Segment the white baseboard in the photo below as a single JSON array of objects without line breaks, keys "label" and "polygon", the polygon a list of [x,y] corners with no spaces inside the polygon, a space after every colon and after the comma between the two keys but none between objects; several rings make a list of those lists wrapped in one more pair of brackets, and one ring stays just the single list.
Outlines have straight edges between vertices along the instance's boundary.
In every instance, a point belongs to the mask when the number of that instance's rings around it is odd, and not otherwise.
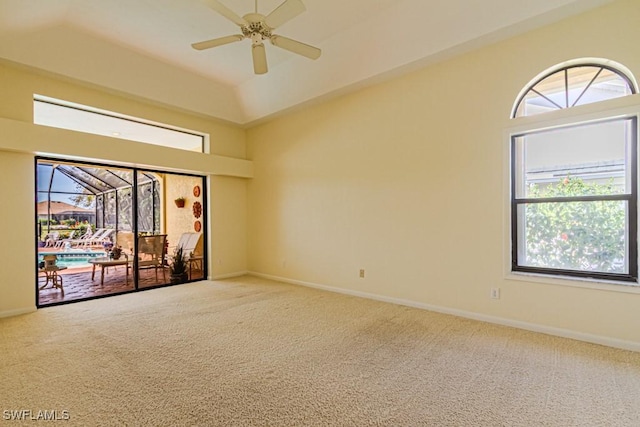
[{"label": "white baseboard", "polygon": [[216,275],[209,279],[207,280],[219,280],[233,278],[240,277],[249,274],[249,272],[247,271],[239,271],[241,272],[228,273],[226,274]]},{"label": "white baseboard", "polygon": [[33,307],[32,307],[17,309],[2,311],[0,311],[0,318],[15,316],[34,312],[37,310],[35,306]]},{"label": "white baseboard", "polygon": [[340,288],[276,276],[250,271],[246,273],[258,277],[286,283],[308,287],[359,297],[432,311],[495,324],[556,336],[632,351],[640,352],[640,342],[628,341],[548,326],[531,323],[473,312],[428,304],[370,293]]}]

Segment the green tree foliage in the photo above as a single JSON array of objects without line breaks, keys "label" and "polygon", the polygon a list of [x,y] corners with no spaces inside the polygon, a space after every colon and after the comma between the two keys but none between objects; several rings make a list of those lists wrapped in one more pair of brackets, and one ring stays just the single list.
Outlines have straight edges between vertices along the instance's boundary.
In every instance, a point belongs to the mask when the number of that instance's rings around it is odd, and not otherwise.
[{"label": "green tree foliage", "polygon": [[[566,201],[568,202],[532,203],[527,205],[525,214],[526,254],[526,265],[540,267],[589,271],[624,273],[626,247],[625,242],[625,215],[626,207],[624,201]],[[562,197],[621,194],[622,190],[611,181],[605,184],[586,183],[581,179],[568,176],[559,182],[542,188],[534,184],[529,189],[529,198],[552,197]]]},{"label": "green tree foliage", "polygon": [[68,198],[73,202],[74,206],[86,208],[90,208],[94,206],[95,196],[91,194],[86,194],[83,186],[76,184],[75,186],[78,193]]}]

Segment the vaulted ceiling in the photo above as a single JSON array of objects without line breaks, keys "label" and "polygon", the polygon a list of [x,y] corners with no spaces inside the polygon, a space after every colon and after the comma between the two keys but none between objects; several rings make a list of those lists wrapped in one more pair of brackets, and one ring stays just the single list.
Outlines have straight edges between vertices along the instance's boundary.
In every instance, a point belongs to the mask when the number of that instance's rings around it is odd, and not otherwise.
[{"label": "vaulted ceiling", "polygon": [[[269,72],[263,75],[253,74],[250,44],[248,40],[202,51],[192,50],[191,43],[239,33],[238,27],[199,0],[0,0],[0,58],[34,67],[117,91],[243,125],[249,124],[304,104],[353,90],[400,74],[441,59],[535,28],[612,1],[602,0],[303,0],[307,10],[277,29],[276,33],[322,48],[322,57],[313,61],[266,43]],[[255,0],[219,0],[239,16],[255,11]],[[284,0],[258,0],[258,11],[266,16]]]}]

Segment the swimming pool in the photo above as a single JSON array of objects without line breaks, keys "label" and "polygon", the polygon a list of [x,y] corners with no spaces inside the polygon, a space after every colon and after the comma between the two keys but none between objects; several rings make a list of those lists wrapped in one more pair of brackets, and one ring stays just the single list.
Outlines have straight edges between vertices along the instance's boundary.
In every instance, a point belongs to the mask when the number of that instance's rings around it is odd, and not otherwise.
[{"label": "swimming pool", "polygon": [[[51,253],[57,255],[57,264],[59,267],[78,268],[86,267],[90,266],[89,260],[106,256],[106,252],[103,251],[70,250],[70,251]],[[38,262],[43,261],[43,256],[47,253],[42,253],[38,255]]]}]

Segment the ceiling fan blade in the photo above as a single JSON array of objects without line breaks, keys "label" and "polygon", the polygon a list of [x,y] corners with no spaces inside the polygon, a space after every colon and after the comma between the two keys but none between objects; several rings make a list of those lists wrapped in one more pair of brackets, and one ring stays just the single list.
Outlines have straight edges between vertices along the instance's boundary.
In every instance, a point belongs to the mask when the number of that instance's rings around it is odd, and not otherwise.
[{"label": "ceiling fan blade", "polygon": [[224,45],[227,44],[243,40],[245,36],[241,35],[231,35],[233,36],[228,36],[200,42],[191,44],[194,49],[198,50],[202,50]]},{"label": "ceiling fan blade", "polygon": [[252,51],[254,70],[255,74],[264,74],[268,71],[266,55],[264,44],[252,44]]},{"label": "ceiling fan blade", "polygon": [[301,0],[286,0],[267,16],[264,21],[266,25],[273,29],[279,27],[306,10],[304,5]]},{"label": "ceiling fan blade", "polygon": [[204,0],[205,3],[211,8],[223,16],[235,23],[239,26],[244,26],[248,25],[248,22],[231,10],[216,0]]},{"label": "ceiling fan blade", "polygon": [[321,55],[321,49],[314,47],[292,39],[281,36],[275,35],[270,38],[273,45],[292,52],[306,57],[312,59],[318,59]]}]

